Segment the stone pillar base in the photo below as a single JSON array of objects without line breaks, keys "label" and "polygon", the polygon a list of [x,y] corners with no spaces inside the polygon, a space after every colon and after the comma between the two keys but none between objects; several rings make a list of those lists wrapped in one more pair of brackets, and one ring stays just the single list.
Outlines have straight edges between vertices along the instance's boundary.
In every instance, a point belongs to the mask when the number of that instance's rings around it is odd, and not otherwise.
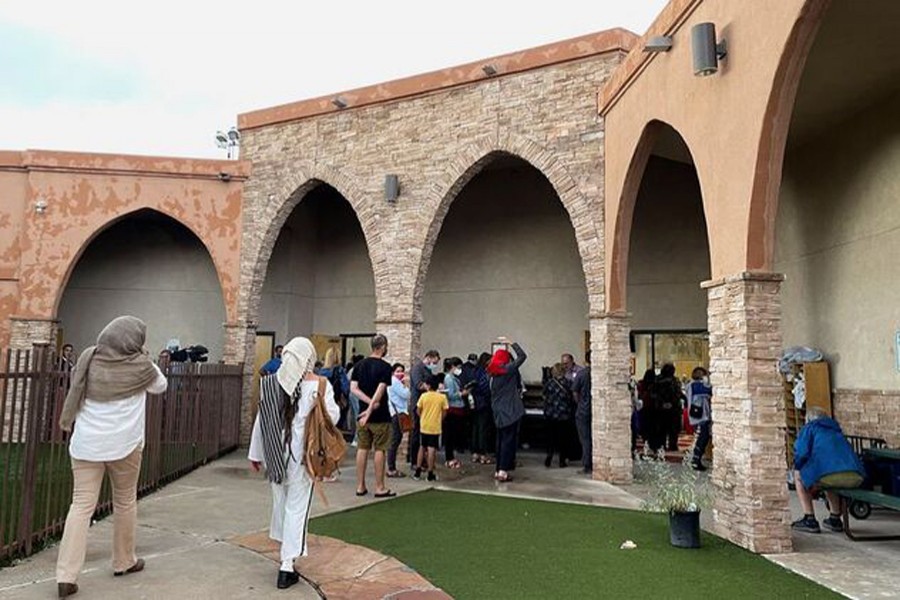
[{"label": "stone pillar base", "polygon": [[624,484],[631,483],[633,476],[633,468],[631,452],[631,431],[630,427],[632,408],[628,385],[630,374],[629,320],[626,314],[606,314],[590,318],[591,347],[593,478],[613,483]]},{"label": "stone pillar base", "polygon": [[718,533],[737,544],[757,553],[785,553],[792,549],[786,473],[787,469],[784,437],[785,417],[782,387],[776,364],[782,348],[780,290],[783,275],[773,274],[743,273],[721,280],[702,284],[708,291],[708,311],[711,379],[714,392],[712,408],[714,455],[712,481],[715,488],[714,517]]}]

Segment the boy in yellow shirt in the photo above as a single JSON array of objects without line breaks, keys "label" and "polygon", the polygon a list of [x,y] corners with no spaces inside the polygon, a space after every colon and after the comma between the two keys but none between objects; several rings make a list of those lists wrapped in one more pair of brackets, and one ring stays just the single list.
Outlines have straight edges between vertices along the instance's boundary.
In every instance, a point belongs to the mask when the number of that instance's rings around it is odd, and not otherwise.
[{"label": "boy in yellow shirt", "polygon": [[420,480],[427,452],[428,481],[437,481],[434,471],[437,450],[442,430],[442,423],[449,407],[447,396],[436,391],[440,383],[440,379],[437,375],[433,375],[424,382],[426,390],[419,398],[417,404],[417,409],[420,419],[421,442],[418,453],[416,467],[413,479]]}]

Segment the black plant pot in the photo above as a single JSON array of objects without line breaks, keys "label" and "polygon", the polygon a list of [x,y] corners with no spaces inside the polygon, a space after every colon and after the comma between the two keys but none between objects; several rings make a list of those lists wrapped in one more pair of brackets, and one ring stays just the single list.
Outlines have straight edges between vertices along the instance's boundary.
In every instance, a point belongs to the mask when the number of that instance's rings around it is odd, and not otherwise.
[{"label": "black plant pot", "polygon": [[700,524],[699,520],[700,510],[689,512],[673,512],[669,514],[670,528],[670,541],[673,546],[683,548],[700,548]]}]

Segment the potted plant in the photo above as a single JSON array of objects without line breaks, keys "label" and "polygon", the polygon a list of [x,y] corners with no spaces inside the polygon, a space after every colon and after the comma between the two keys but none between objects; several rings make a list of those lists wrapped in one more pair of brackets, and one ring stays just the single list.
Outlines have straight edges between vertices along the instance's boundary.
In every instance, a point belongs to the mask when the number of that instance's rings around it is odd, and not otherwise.
[{"label": "potted plant", "polygon": [[700,527],[699,518],[701,509],[710,506],[712,498],[710,485],[707,478],[692,469],[690,465],[690,456],[686,455],[681,470],[661,461],[643,461],[638,466],[638,480],[649,485],[649,495],[642,503],[642,509],[653,512],[664,512],[669,514],[670,540],[673,546],[685,548],[700,548]]}]

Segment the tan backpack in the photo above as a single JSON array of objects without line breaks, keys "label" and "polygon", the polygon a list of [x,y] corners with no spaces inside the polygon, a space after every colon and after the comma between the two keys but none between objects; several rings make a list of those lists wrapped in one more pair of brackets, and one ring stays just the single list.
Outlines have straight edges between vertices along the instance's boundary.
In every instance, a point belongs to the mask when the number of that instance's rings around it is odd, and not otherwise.
[{"label": "tan backpack", "polygon": [[346,454],[346,442],[341,432],[332,421],[325,405],[326,378],[320,376],[316,402],[306,419],[305,430],[305,466],[326,505],[328,504],[323,492],[318,483],[323,479],[331,477],[339,468]]}]

